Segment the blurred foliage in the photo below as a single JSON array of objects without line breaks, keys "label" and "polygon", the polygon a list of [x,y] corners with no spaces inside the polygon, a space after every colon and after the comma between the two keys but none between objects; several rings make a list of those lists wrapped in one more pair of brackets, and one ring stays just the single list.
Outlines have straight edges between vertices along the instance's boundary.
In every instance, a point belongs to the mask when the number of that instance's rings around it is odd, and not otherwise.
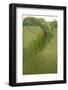
[{"label": "blurred foliage", "polygon": [[45,20],[42,18],[30,17],[26,17],[23,22],[23,25],[26,26],[35,26],[36,27],[37,26],[41,28],[44,32],[45,36],[49,36],[48,35],[49,30],[53,30],[53,29],[57,28],[57,21],[56,20],[52,21],[49,22]]},{"label": "blurred foliage", "polygon": [[57,21],[55,20],[50,22],[49,23],[49,24],[52,30],[53,29],[57,28]]},{"label": "blurred foliage", "polygon": [[23,22],[23,25],[30,26],[38,26],[44,31],[46,32],[44,33],[47,33],[48,27],[47,23],[44,19],[40,18],[39,19],[35,17],[26,17]]},{"label": "blurred foliage", "polygon": [[30,17],[26,17],[25,19],[24,17],[23,24],[23,29],[22,31],[23,35],[22,39],[23,37],[23,42],[25,42],[21,45],[23,45],[23,51],[24,53],[23,56],[24,54],[23,59],[23,73],[24,75],[31,74],[42,74],[53,73],[57,73],[57,21],[55,20],[51,21],[47,21],[42,18]]}]

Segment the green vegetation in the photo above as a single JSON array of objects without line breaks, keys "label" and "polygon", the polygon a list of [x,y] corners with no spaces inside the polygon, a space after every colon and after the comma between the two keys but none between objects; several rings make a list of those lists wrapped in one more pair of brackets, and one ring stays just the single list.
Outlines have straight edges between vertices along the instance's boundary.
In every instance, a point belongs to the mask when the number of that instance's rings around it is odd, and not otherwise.
[{"label": "green vegetation", "polygon": [[56,20],[52,21],[48,22],[50,21],[45,21],[44,19],[40,18],[30,17],[26,17],[23,22],[23,32],[22,32],[24,36],[23,37],[24,39],[23,40],[24,44],[23,49],[24,54],[23,59],[23,74],[27,75],[28,74],[42,74],[53,73],[57,73],[57,22]]}]

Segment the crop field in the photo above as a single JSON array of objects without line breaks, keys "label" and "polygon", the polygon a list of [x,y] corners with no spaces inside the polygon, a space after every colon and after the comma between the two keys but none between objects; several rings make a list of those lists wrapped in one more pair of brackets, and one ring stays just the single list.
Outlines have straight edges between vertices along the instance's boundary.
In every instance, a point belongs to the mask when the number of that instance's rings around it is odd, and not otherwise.
[{"label": "crop field", "polygon": [[24,75],[37,74],[46,74],[57,73],[57,28],[53,28],[54,25],[48,26],[48,31],[47,33],[49,34],[45,34],[41,27],[37,25],[38,26],[33,25],[35,26],[31,25],[33,26],[29,25],[24,25],[23,28],[23,33],[22,31],[23,35],[22,39],[23,45],[23,53],[24,51],[23,60],[23,65],[22,65],[23,67],[22,72]]}]

